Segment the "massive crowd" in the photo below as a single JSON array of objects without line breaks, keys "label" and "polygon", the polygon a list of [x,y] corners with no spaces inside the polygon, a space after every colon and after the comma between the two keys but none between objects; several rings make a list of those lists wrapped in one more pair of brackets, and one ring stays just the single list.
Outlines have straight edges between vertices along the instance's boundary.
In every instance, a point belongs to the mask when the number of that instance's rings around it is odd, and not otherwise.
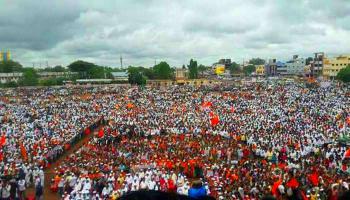
[{"label": "massive crowd", "polygon": [[0,107],[2,136],[0,143],[2,145],[1,172],[4,178],[0,189],[10,193],[11,187],[16,187],[20,196],[20,183],[28,186],[32,183],[43,186],[43,168],[49,166],[51,161],[84,134],[93,134],[89,127],[102,117],[108,123],[99,127],[97,133],[82,147],[70,156],[56,168],[56,175],[50,184],[52,189],[63,199],[115,199],[128,192],[138,190],[157,190],[175,192],[195,197],[209,194],[217,199],[259,199],[266,195],[272,195],[279,199],[336,199],[341,194],[349,190],[349,164],[346,155],[347,146],[338,142],[339,137],[350,133],[350,110],[349,89],[345,87],[307,88],[302,84],[281,85],[277,84],[269,87],[262,85],[253,85],[247,88],[227,88],[209,87],[173,86],[165,88],[129,88],[117,87],[81,89],[17,90],[2,94],[4,103]]}]

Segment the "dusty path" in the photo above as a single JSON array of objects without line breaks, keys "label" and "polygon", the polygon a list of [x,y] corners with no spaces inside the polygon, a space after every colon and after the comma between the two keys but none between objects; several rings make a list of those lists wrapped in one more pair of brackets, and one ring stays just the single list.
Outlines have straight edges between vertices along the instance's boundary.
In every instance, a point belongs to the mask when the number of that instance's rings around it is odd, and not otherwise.
[{"label": "dusty path", "polygon": [[[44,196],[44,200],[59,200],[59,197],[57,193],[55,193],[51,192],[50,187],[50,183],[55,174],[54,173],[54,169],[59,166],[62,161],[63,161],[70,155],[76,151],[82,146],[87,143],[90,138],[100,129],[96,128],[93,132],[88,135],[85,136],[78,142],[67,151],[57,160],[48,168],[44,170],[45,174]],[[35,196],[35,189],[32,187],[27,189],[26,194],[27,198],[29,196]]]}]

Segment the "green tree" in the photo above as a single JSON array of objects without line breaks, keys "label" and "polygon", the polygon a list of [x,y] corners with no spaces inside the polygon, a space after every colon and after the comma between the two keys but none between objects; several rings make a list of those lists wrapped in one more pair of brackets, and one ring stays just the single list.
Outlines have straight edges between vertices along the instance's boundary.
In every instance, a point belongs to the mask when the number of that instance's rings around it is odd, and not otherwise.
[{"label": "green tree", "polygon": [[18,87],[18,83],[17,83],[13,81],[9,81],[11,82],[3,83],[5,84],[0,83],[0,88],[9,88]]},{"label": "green tree", "polygon": [[59,65],[56,66],[52,68],[53,67],[48,67],[43,69],[39,69],[39,71],[46,72],[66,72],[67,70],[67,69]]},{"label": "green tree", "polygon": [[88,71],[92,68],[96,66],[95,64],[89,62],[78,60],[79,61],[75,61],[66,67],[70,69],[70,71],[75,72],[84,72]]},{"label": "green tree", "polygon": [[152,68],[143,68],[142,66],[143,72],[143,74],[149,79],[155,79],[156,77],[154,72]]},{"label": "green tree", "polygon": [[23,69],[21,64],[17,62],[12,60],[7,60],[9,61],[1,61],[0,64],[0,73],[6,73],[21,72]]},{"label": "green tree", "polygon": [[253,58],[249,60],[249,64],[256,65],[261,65],[265,64],[265,60],[260,58]]},{"label": "green tree", "polygon": [[338,73],[336,77],[339,81],[340,80],[345,83],[349,83],[350,81],[350,65],[349,65],[345,68],[341,69]]},{"label": "green tree", "polygon": [[245,75],[251,75],[251,73],[255,72],[255,66],[253,65],[249,65],[245,67],[244,66],[243,71]]},{"label": "green tree", "polygon": [[79,74],[79,78],[90,78],[90,74],[88,73],[89,71],[91,72],[95,71],[91,68],[94,68],[96,65],[92,63],[84,61],[79,60],[77,61],[76,61],[67,66],[68,69],[73,72],[78,72]]},{"label": "green tree", "polygon": [[79,74],[79,78],[104,78],[111,77],[111,75],[112,69],[108,67],[99,66],[89,62],[79,60],[77,61],[76,61],[67,66],[68,69],[73,72],[78,72]]},{"label": "green tree", "polygon": [[198,78],[198,68],[197,61],[196,61],[192,59],[191,58],[189,65],[188,64],[189,73],[189,77],[190,79],[194,79]]},{"label": "green tree", "polygon": [[173,70],[170,68],[169,64],[163,61],[153,67],[153,71],[156,79],[169,79],[173,78]]},{"label": "green tree", "polygon": [[241,72],[241,68],[240,68],[239,64],[235,63],[237,62],[231,62],[233,63],[229,66],[229,70],[231,74],[240,73]]},{"label": "green tree", "polygon": [[107,75],[104,67],[96,66],[94,66],[88,70],[87,73],[89,78],[96,79],[102,79],[107,77]]},{"label": "green tree", "polygon": [[49,79],[41,80],[39,81],[39,85],[44,86],[50,86],[59,85],[63,85],[63,83],[65,79],[66,78],[60,77],[58,78]]},{"label": "green tree", "polygon": [[34,68],[24,68],[23,71],[23,75],[21,79],[19,81],[19,85],[24,86],[36,86],[38,83],[38,78],[39,78],[37,73]]},{"label": "green tree", "polygon": [[312,60],[313,62],[313,58],[312,57],[308,57],[305,61],[306,65],[309,65]]},{"label": "green tree", "polygon": [[128,79],[130,84],[133,84],[142,85],[146,84],[146,79],[142,74],[142,68],[140,67],[135,67],[129,66],[128,69]]},{"label": "green tree", "polygon": [[201,76],[203,76],[205,71],[207,70],[207,67],[201,64],[198,66],[198,72],[202,73],[201,74]]},{"label": "green tree", "polygon": [[55,72],[63,72],[67,71],[67,69],[59,65],[58,65],[54,67],[53,67],[52,71]]}]

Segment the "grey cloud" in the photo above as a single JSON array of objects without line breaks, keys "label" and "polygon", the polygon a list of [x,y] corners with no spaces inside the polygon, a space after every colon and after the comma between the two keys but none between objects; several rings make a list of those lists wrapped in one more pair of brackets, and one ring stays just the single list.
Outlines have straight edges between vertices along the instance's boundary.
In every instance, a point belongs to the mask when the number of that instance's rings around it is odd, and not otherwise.
[{"label": "grey cloud", "polygon": [[75,3],[71,3],[71,1],[62,1],[62,3],[49,3],[49,1],[4,1],[2,6],[0,6],[0,42],[7,44],[12,48],[23,48],[33,50],[45,50],[66,39],[70,38],[75,32],[77,27],[75,26],[74,21],[79,17],[80,13],[79,7]]},{"label": "grey cloud", "polygon": [[350,52],[349,41],[350,35],[349,16],[350,2],[346,0],[336,0],[332,1],[324,0],[317,1],[309,0],[281,0],[277,1],[269,0],[256,0],[252,1],[238,0],[222,0],[218,1],[206,0],[181,0],[177,1],[165,0],[137,0],[75,1],[65,0],[61,1],[17,0],[0,0],[0,48],[10,49],[14,55],[14,59],[26,64],[43,60],[47,60],[51,63],[66,65],[77,59],[85,59],[102,64],[117,65],[120,54],[124,57],[128,64],[152,66],[154,59],[161,60],[168,60],[171,65],[180,66],[193,57],[206,64],[210,64],[221,57],[226,56],[239,60],[246,59],[252,56],[289,58],[291,54],[310,55],[315,51],[324,51],[329,54]]}]

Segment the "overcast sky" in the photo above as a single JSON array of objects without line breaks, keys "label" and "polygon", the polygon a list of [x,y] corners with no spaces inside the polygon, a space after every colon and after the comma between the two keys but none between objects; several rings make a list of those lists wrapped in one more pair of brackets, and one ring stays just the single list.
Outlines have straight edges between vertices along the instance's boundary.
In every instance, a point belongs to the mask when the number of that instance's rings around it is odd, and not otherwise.
[{"label": "overcast sky", "polygon": [[9,49],[13,55],[13,59],[19,61],[26,66],[32,66],[32,62],[53,65],[66,65],[77,59],[86,60],[98,64],[119,67],[120,63],[119,58],[121,54],[125,65],[132,65],[153,66],[155,59],[158,61],[165,60],[172,66],[178,67],[188,63],[190,58],[195,58],[201,63],[209,65],[215,62],[220,58],[231,58],[239,63],[252,57],[277,58],[283,61],[289,59],[294,54],[298,54],[303,57],[310,56],[315,52],[324,51],[327,55],[350,54],[350,0],[344,0],[95,0],[0,0],[0,49],[5,50]]}]

